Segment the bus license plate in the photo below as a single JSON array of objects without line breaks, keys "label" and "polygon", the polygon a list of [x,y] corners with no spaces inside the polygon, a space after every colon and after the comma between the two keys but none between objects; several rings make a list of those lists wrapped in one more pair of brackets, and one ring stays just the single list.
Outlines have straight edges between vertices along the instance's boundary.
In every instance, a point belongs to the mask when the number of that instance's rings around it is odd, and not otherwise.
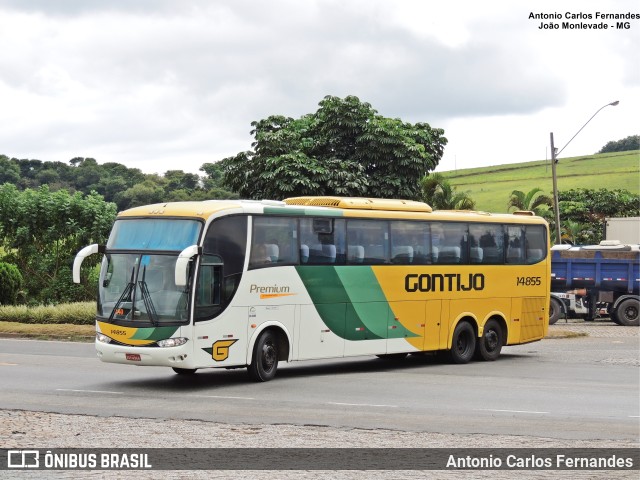
[{"label": "bus license plate", "polygon": [[141,361],[141,357],[140,354],[125,353],[126,360],[133,361]]}]

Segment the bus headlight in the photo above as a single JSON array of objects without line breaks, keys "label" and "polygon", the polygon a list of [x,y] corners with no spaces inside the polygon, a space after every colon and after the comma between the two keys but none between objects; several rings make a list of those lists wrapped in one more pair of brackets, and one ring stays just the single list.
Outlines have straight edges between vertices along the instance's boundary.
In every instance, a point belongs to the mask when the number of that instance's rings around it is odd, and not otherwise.
[{"label": "bus headlight", "polygon": [[174,347],[183,345],[189,340],[186,338],[182,337],[178,337],[176,338],[171,338],[163,340],[160,340],[156,342],[159,347]]},{"label": "bus headlight", "polygon": [[110,343],[112,339],[109,337],[103,334],[98,332],[97,334],[96,332],[96,339],[98,342],[105,343]]}]

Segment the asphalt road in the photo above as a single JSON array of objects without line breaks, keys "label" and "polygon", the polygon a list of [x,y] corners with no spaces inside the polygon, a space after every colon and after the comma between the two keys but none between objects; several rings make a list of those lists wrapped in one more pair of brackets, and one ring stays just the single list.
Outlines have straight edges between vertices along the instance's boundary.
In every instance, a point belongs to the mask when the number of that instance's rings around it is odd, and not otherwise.
[{"label": "asphalt road", "polygon": [[608,335],[549,340],[505,349],[497,362],[478,362],[465,365],[452,365],[433,357],[411,357],[399,362],[384,361],[374,357],[282,364],[275,381],[259,384],[249,381],[245,370],[206,370],[189,377],[175,375],[169,368],[139,367],[100,363],[91,344],[45,341],[0,339],[0,409],[10,409],[138,418],[193,419],[227,423],[313,425],[424,432],[525,435],[561,439],[598,439],[639,441],[640,435],[640,384],[639,365],[640,337],[626,327],[606,326]]}]

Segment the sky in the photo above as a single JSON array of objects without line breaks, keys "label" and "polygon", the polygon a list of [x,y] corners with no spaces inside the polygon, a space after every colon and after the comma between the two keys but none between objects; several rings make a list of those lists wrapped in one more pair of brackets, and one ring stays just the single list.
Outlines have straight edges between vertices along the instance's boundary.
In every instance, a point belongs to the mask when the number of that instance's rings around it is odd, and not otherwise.
[{"label": "sky", "polygon": [[[100,163],[115,162],[153,174],[177,169],[197,174],[203,163],[214,162],[252,148],[251,122],[277,114],[296,118],[316,111],[322,97],[356,95],[384,116],[444,129],[448,144],[437,171],[516,163],[550,158],[550,131],[559,150],[570,141],[559,157],[593,154],[608,142],[640,133],[640,4],[635,0],[578,0],[521,2],[509,0],[449,0],[445,2],[407,0],[0,0],[0,153],[12,157],[66,162],[75,157],[93,157]],[[564,29],[562,23],[607,24],[607,29]],[[601,20],[596,13],[635,14],[635,20]],[[617,100],[620,105],[604,107],[572,141],[571,137],[602,107]],[[562,17],[543,20],[529,17],[541,14]],[[619,21],[629,21],[629,28],[615,28]],[[543,24],[556,24],[559,28],[538,28]]]}]

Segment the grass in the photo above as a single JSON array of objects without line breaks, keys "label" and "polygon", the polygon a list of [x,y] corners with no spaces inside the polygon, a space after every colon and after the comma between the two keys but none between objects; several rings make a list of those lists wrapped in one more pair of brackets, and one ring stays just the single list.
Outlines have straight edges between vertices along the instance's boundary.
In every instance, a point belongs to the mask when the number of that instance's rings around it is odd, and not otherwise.
[{"label": "grass", "polygon": [[4,322],[14,322],[26,324],[60,324],[93,325],[95,321],[96,306],[95,302],[78,302],[66,304],[39,306],[32,307],[23,305],[15,306],[0,306],[0,325]]},{"label": "grass", "polygon": [[55,324],[28,324],[16,322],[0,321],[0,337],[32,338],[41,339],[63,340],[76,341],[92,341],[95,337],[95,325]]},{"label": "grass", "polygon": [[[552,191],[551,163],[543,160],[523,163],[441,172],[457,190],[467,192],[476,203],[476,209],[498,213],[507,212],[507,203],[513,190],[519,190],[526,193],[537,186],[550,195]],[[636,151],[619,152],[567,158],[561,158],[557,166],[558,189],[562,191],[579,188],[594,189],[623,189],[640,195],[640,150]]]},{"label": "grass", "polygon": [[560,330],[556,329],[552,330],[550,329],[545,339],[562,339],[569,338],[582,337],[589,336],[587,332],[578,332],[566,330]]}]

